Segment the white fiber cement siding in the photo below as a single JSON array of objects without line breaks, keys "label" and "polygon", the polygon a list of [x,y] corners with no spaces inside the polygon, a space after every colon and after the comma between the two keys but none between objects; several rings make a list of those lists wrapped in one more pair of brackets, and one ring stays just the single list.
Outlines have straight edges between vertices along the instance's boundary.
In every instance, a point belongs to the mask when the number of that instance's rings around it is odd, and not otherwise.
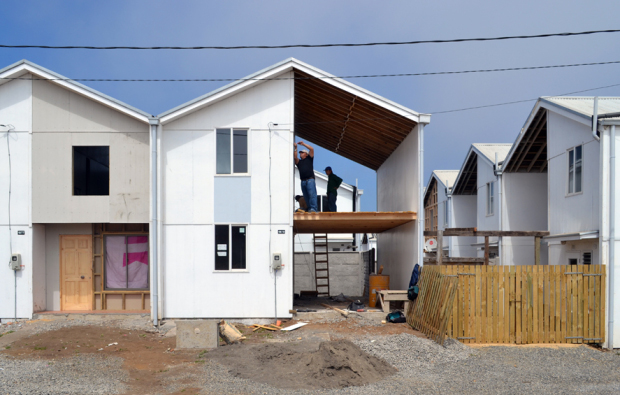
[{"label": "white fiber cement siding", "polygon": [[[547,196],[548,192],[547,179],[547,173],[504,173],[502,177],[503,197],[504,202],[503,209],[503,229],[511,231],[546,231],[548,227],[548,207]],[[504,237],[502,243],[502,264],[507,265],[533,265],[535,260],[534,237]],[[541,264],[547,264],[546,244],[541,247]]]},{"label": "white fiber cement siding", "polygon": [[[34,271],[33,258],[33,230],[31,226],[31,153],[32,81],[24,80],[16,80],[0,85],[0,124],[11,124],[15,128],[8,133],[4,127],[0,128],[0,204],[3,208],[0,212],[0,256],[3,262],[0,266],[0,319],[23,318],[31,318],[34,309],[33,292]],[[12,252],[21,254],[23,268],[15,273],[7,266]],[[10,148],[11,172],[9,175],[9,157],[7,151],[7,143]],[[10,224],[9,221],[9,180],[11,188],[10,209]],[[19,236],[18,232],[25,232]]]},{"label": "white fiber cement siding", "polygon": [[[293,121],[293,80],[277,80],[260,84],[162,126],[160,172],[162,176],[161,197],[162,243],[160,261],[160,268],[163,285],[160,293],[163,301],[163,317],[168,318],[250,318],[273,317],[276,313],[280,317],[289,317],[292,306],[293,284],[292,218],[293,210],[293,135],[291,125]],[[215,219],[215,196],[220,196],[228,191],[215,191],[216,185],[228,185],[217,181],[240,177],[250,178],[250,218],[247,224],[247,267],[245,271],[231,272],[216,272],[214,231]],[[216,128],[249,128],[249,175],[216,175]],[[284,268],[277,272],[274,285],[274,274],[271,269],[271,253],[282,253]],[[226,220],[226,213],[218,213],[219,223],[234,223]],[[271,140],[268,122],[287,126],[272,127]],[[233,210],[235,199],[230,199]],[[271,143],[271,160],[269,149]]]},{"label": "white fiber cement siding", "polygon": [[[33,96],[33,223],[92,223],[101,222],[124,223],[145,223],[149,221],[149,129],[148,125],[85,97],[46,81],[33,81]],[[110,183],[109,196],[73,196],[73,145],[110,146]]]},{"label": "white fiber cement siding", "polygon": [[[418,176],[418,127],[416,126],[412,131],[377,171],[377,189],[378,211],[411,211],[418,212],[419,188],[421,181]],[[383,274],[390,275],[390,289],[406,289],[410,279],[413,268],[418,259],[418,238],[417,221],[413,221],[393,229],[378,234],[377,251],[378,249],[377,264],[385,266]]]},{"label": "white fiber cement siding", "polygon": [[[452,209],[452,226],[458,228],[468,228],[477,226],[477,195],[452,195],[451,199]],[[449,237],[449,241],[451,250],[450,252],[452,257],[477,257],[477,253],[476,248],[471,244],[476,243],[477,237]]]},{"label": "white fiber cement siding", "polygon": [[[551,235],[599,230],[600,197],[599,193],[600,177],[599,173],[600,165],[600,149],[599,142],[594,139],[588,127],[558,114],[548,111],[548,144],[547,149],[549,161],[548,165],[549,187],[549,230]],[[567,150],[583,143],[583,148],[582,193],[567,197],[568,164]]]},{"label": "white fiber cement siding", "polygon": [[[494,173],[492,164],[480,155],[477,155],[477,162],[477,226],[478,230],[499,230],[499,192],[497,178]],[[494,191],[493,214],[487,216],[487,183],[494,182]],[[484,243],[484,237],[477,237],[477,243]],[[484,257],[484,250],[477,251],[479,257]],[[499,239],[496,237],[490,237],[489,242],[495,242]]]}]

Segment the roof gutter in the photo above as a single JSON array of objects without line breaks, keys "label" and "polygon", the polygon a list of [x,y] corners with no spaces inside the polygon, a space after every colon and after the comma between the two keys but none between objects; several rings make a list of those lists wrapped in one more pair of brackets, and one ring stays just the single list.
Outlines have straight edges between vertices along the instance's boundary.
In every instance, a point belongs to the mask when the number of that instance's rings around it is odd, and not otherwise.
[{"label": "roof gutter", "polygon": [[[495,161],[494,172],[496,176],[498,185],[499,197],[498,205],[499,225],[499,231],[503,231],[502,216],[503,218],[502,208],[503,204],[502,193],[502,178],[503,172],[501,163],[498,159],[498,154],[496,151],[495,156]],[[502,249],[503,239],[500,235],[498,238],[498,245],[499,265],[503,265]]]},{"label": "roof gutter", "polygon": [[594,138],[598,141],[600,141],[600,137],[598,135],[598,96],[597,96],[595,97],[594,98],[594,104],[592,120],[592,134]]}]

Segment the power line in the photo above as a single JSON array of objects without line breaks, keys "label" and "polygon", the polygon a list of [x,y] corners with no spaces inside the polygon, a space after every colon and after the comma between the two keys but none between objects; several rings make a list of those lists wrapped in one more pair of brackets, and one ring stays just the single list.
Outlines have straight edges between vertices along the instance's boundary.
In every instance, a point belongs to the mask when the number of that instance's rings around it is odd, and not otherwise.
[{"label": "power line", "polygon": [[620,29],[611,29],[607,30],[600,30],[577,32],[551,33],[534,35],[526,35],[470,38],[422,40],[397,42],[344,43],[312,44],[263,45],[225,46],[112,46],[62,46],[40,45],[16,45],[0,44],[0,48],[25,48],[48,49],[77,49],[100,50],[119,50],[123,49],[128,50],[210,50],[265,49],[308,48],[349,47],[385,46],[408,45],[450,43],[473,42],[494,41],[520,39],[526,39],[556,37],[562,37],[588,35],[603,33],[615,33],[620,32]]},{"label": "power line", "polygon": [[453,71],[410,73],[384,74],[358,75],[307,77],[285,77],[263,78],[243,78],[239,79],[229,78],[179,79],[114,79],[92,78],[40,78],[18,77],[10,77],[0,78],[2,80],[34,80],[57,81],[96,82],[220,82],[243,81],[260,81],[283,80],[305,80],[328,79],[349,79],[372,78],[402,77],[442,75],[485,73],[544,69],[567,68],[587,66],[592,66],[616,64],[620,64],[620,61],[607,61],[603,62],[581,63],[572,64],[533,66],[504,68]]}]

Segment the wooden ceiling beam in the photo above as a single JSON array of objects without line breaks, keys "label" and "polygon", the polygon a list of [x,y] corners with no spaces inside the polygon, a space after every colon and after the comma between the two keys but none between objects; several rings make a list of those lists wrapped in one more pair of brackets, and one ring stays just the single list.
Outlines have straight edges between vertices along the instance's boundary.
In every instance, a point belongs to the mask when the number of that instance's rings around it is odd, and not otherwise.
[{"label": "wooden ceiling beam", "polygon": [[532,137],[533,132],[539,125],[543,118],[540,111],[539,111],[534,120],[534,129],[531,124],[526,131],[524,137],[520,143],[519,142],[518,153],[516,159],[512,162],[511,167],[508,171],[517,171],[519,166],[523,159],[521,157],[522,155],[525,156],[527,152],[526,146]]},{"label": "wooden ceiling beam", "polygon": [[527,169],[528,174],[529,173],[541,154],[546,147],[547,145],[546,139],[545,142],[542,146],[541,144],[541,146],[532,160]]},{"label": "wooden ceiling beam", "polygon": [[523,161],[527,155],[532,146],[533,142],[537,139],[540,133],[543,129],[546,131],[546,117],[542,115],[541,120],[543,122],[539,122],[536,127],[536,128],[533,133],[533,138],[532,136],[531,140],[524,151],[523,157],[520,160],[516,166],[516,169],[519,170]]}]

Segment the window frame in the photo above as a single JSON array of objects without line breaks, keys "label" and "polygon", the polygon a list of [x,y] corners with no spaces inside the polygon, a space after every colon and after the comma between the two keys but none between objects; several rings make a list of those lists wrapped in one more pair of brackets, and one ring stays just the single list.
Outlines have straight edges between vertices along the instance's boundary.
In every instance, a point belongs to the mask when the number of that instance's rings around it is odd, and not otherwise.
[{"label": "window frame", "polygon": [[[111,183],[110,178],[111,178],[110,151],[110,145],[71,145],[71,152],[72,156],[71,161],[71,177],[72,181],[71,190],[71,196],[78,196],[82,197],[91,196],[110,196],[110,187]],[[75,147],[91,147],[108,148],[108,167],[108,194],[75,194],[75,180],[76,176],[75,171],[76,170],[75,163]]]},{"label": "window frame", "polygon": [[[214,232],[213,237],[214,235],[214,250],[213,273],[242,273],[249,272],[248,258],[249,236],[248,238],[249,230],[249,223],[215,223],[213,227]],[[245,268],[241,269],[232,269],[232,227],[245,227],[246,240],[245,247]],[[215,230],[217,226],[228,226],[228,251],[227,249],[228,257],[228,269],[224,270],[220,270],[216,269],[217,247]]]},{"label": "window frame", "polygon": [[[251,160],[250,140],[250,136],[251,128],[247,127],[214,127],[215,141],[215,153],[214,157],[215,165],[215,177],[247,176],[251,174],[250,166]],[[218,151],[217,146],[217,130],[229,129],[230,135],[230,165],[231,173],[218,173],[217,166]],[[246,147],[247,153],[247,172],[242,173],[238,172],[234,172],[234,140],[233,138],[235,130],[245,130],[247,133],[247,143]]]},{"label": "window frame", "polygon": [[[584,145],[582,144],[567,149],[567,164],[566,193],[566,197],[568,197],[583,194],[584,184],[583,186],[584,174]],[[579,165],[581,170],[580,175],[580,191],[576,192],[575,191],[577,183],[577,168],[576,151],[577,147],[581,149],[581,157]],[[570,187],[571,177],[571,159],[570,161],[571,151],[573,154],[574,167],[572,172],[573,192]]]},{"label": "window frame", "polygon": [[[151,277],[150,279],[151,270],[150,266],[151,264],[150,257],[151,259],[150,250],[150,234],[121,233],[108,233],[103,235],[102,265],[104,269],[103,284],[103,291],[150,291]],[[147,251],[149,263],[148,262],[147,287],[145,288],[107,288],[107,281],[106,259],[107,243],[107,237],[117,237],[119,236],[127,238],[130,237],[147,237],[148,241],[148,249]],[[128,273],[129,269],[129,264],[126,264],[126,270],[127,274],[126,281],[129,282],[129,277]],[[127,257],[129,256],[128,249],[128,245],[129,244],[125,243],[126,247],[126,251]]]},{"label": "window frame", "polygon": [[487,190],[486,197],[486,215],[487,217],[495,215],[494,214],[495,192],[495,185],[494,187],[495,182],[491,181],[493,182],[490,182],[486,183]]}]

